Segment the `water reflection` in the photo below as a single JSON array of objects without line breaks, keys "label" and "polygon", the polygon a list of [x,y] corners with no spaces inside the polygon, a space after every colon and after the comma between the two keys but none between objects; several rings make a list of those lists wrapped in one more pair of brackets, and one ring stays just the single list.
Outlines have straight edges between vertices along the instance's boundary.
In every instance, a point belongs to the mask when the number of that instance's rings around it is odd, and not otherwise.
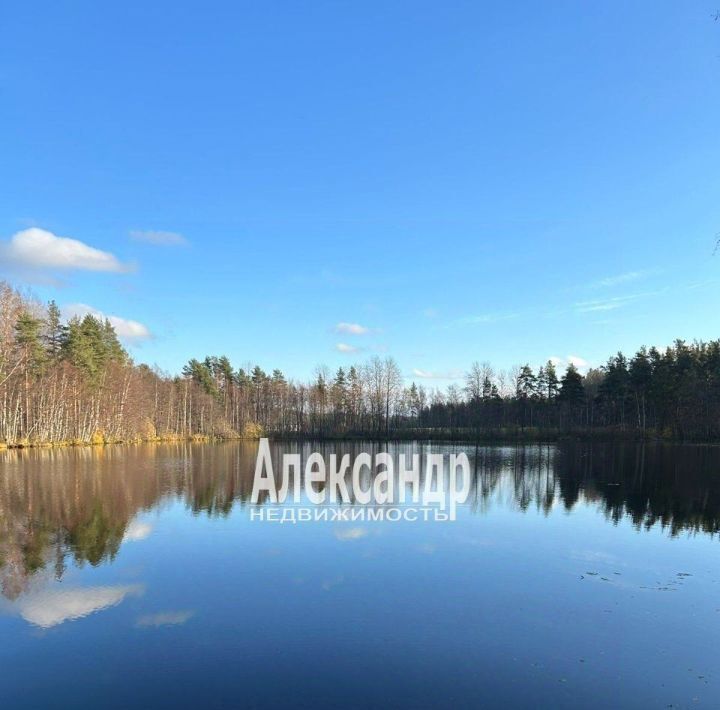
[{"label": "water reflection", "polygon": [[119,604],[129,595],[140,595],[143,591],[143,585],[126,585],[122,586],[94,587],[61,589],[46,588],[31,592],[23,597],[17,608],[21,616],[30,623],[45,629],[58,625],[66,621],[85,617],[93,613]]},{"label": "water reflection", "polygon": [[[152,526],[136,516],[180,498],[195,515],[228,516],[236,503],[249,506],[257,447],[249,442],[217,445],[168,445],[3,452],[0,456],[0,583],[3,595],[12,601],[25,592],[31,600],[23,613],[45,627],[118,602],[133,589],[67,590],[51,601],[32,602],[31,580],[42,572],[61,580],[68,564],[95,566],[113,560],[122,544],[141,541],[152,534]],[[306,455],[319,448],[325,455],[387,450],[393,455],[419,453],[465,450],[470,459],[473,475],[468,505],[475,515],[499,505],[522,511],[533,507],[550,514],[557,506],[569,511],[580,502],[600,508],[613,523],[628,516],[639,529],[661,525],[671,536],[686,532],[715,534],[720,526],[720,449],[715,447],[575,445],[508,447],[457,447],[408,443],[387,446],[357,443],[318,445],[273,444],[274,458],[289,450]],[[351,540],[365,536],[365,528],[353,527],[337,532],[338,539]],[[40,619],[34,610],[41,604],[48,615]]]}]

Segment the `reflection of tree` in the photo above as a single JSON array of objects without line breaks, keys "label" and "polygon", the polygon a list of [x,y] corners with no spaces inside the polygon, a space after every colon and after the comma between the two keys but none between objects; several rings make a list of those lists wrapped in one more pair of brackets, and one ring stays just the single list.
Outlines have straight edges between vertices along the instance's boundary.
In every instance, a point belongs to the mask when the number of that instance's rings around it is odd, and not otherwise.
[{"label": "reflection of tree", "polygon": [[209,446],[185,444],[135,447],[19,450],[0,453],[2,470],[0,478],[0,583],[4,596],[15,599],[26,590],[31,576],[40,569],[50,569],[61,578],[69,559],[77,565],[88,563],[94,566],[114,559],[132,520],[139,512],[152,509],[165,499],[180,498],[196,513],[227,516],[235,500],[248,500],[251,491],[255,457],[255,444],[238,443],[227,446]]},{"label": "reflection of tree", "polygon": [[[0,582],[4,596],[15,599],[26,590],[31,576],[44,568],[61,578],[67,564],[100,564],[114,559],[137,513],[155,508],[164,500],[181,499],[194,514],[227,517],[237,501],[244,505],[250,499],[257,444],[235,442],[218,445],[177,445],[8,451],[0,453]],[[280,472],[282,452],[298,452],[304,458],[316,449],[328,460],[330,453],[349,454],[351,459],[364,450],[372,455],[387,450],[394,456],[420,454],[422,482],[427,477],[424,454],[465,450],[471,460],[472,476],[469,506],[476,513],[496,504],[512,505],[521,510],[535,509],[547,515],[559,504],[568,511],[580,501],[600,506],[612,522],[628,517],[635,526],[648,528],[658,523],[674,535],[684,531],[714,533],[720,531],[720,447],[645,445],[537,445],[517,447],[458,447],[404,443],[394,445],[339,442],[319,444],[283,444],[271,448],[275,472]]]},{"label": "reflection of tree", "polygon": [[659,445],[568,446],[558,449],[557,470],[562,485],[573,485],[584,490],[585,498],[598,501],[610,519],[617,522],[628,515],[636,526],[649,528],[656,524],[668,529],[674,535],[684,531],[714,533],[720,531],[720,480],[717,474],[720,467],[720,448],[707,446],[669,446]]}]

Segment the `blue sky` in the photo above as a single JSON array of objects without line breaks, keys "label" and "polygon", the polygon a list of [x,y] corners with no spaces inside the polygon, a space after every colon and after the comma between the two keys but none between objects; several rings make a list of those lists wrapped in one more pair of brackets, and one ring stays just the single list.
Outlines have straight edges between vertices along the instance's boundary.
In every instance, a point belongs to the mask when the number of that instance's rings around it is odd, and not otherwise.
[{"label": "blue sky", "polygon": [[320,363],[333,368],[376,355],[393,355],[407,376],[442,385],[479,359],[500,367],[572,356],[596,366],[617,349],[720,336],[717,312],[720,258],[711,254],[720,223],[720,23],[713,22],[711,2],[647,2],[445,2],[90,3],[11,2],[3,11],[0,57],[2,198],[0,202],[0,275],[73,312],[91,309],[116,317],[135,358],[176,372],[189,357],[226,353],[236,365],[252,362],[304,379]]}]

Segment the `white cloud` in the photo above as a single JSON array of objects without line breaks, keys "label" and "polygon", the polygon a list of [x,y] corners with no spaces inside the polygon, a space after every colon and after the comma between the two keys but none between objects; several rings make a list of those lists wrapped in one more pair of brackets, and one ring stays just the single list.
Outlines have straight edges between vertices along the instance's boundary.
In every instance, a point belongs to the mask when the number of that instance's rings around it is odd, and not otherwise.
[{"label": "white cloud", "polygon": [[590,367],[590,363],[586,360],[578,356],[572,355],[568,355],[568,362],[569,362],[579,369],[588,368]]},{"label": "white cloud", "polygon": [[194,611],[168,611],[155,614],[140,616],[136,622],[136,627],[150,627],[175,626],[183,624],[189,620],[194,615]]},{"label": "white cloud", "polygon": [[179,233],[169,231],[151,230],[134,230],[130,232],[130,238],[135,241],[144,242],[160,246],[183,246],[188,244],[188,240]]},{"label": "white cloud", "polygon": [[590,362],[583,358],[575,355],[568,355],[567,357],[551,356],[549,359],[556,368],[566,369],[569,364],[573,364],[579,372],[585,374],[591,366]]},{"label": "white cloud", "polygon": [[334,329],[336,333],[340,333],[354,335],[364,335],[370,332],[371,329],[356,323],[339,322]]},{"label": "white cloud", "polygon": [[355,346],[350,345],[345,343],[337,343],[334,348],[339,352],[346,354],[358,353],[361,349]]},{"label": "white cloud", "polygon": [[463,377],[463,373],[459,370],[439,371],[429,371],[418,368],[414,368],[412,371],[413,376],[423,379],[460,379]]},{"label": "white cloud", "polygon": [[38,268],[71,269],[110,272],[124,272],[131,270],[129,266],[120,262],[113,254],[92,247],[79,240],[57,236],[51,232],[38,228],[31,228],[15,233],[9,242],[1,244],[1,255],[11,264],[23,267]]},{"label": "white cloud", "polygon": [[144,588],[140,585],[127,585],[129,586],[80,588],[56,590],[45,590],[25,597],[20,604],[20,616],[30,623],[43,628],[49,628],[70,620],[81,618],[97,611],[117,605],[128,595],[140,595]]},{"label": "white cloud", "polygon": [[63,306],[62,311],[64,318],[69,319],[76,316],[81,318],[87,315],[91,315],[103,321],[107,318],[115,330],[119,338],[131,342],[136,342],[148,339],[152,337],[150,330],[143,324],[137,321],[127,319],[113,315],[108,315],[86,304],[77,303]]}]

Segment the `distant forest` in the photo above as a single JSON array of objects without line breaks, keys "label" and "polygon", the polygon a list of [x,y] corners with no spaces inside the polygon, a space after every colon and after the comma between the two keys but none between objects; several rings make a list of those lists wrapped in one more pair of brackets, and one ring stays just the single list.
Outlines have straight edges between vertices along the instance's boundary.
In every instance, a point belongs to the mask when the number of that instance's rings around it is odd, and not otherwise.
[{"label": "distant forest", "polygon": [[331,373],[321,367],[311,382],[289,381],[279,369],[268,373],[259,366],[236,368],[226,356],[190,360],[179,375],[171,376],[142,364],[134,365],[110,323],[89,315],[63,323],[55,302],[43,305],[25,297],[6,283],[0,283],[0,446],[96,443],[214,437],[227,438],[269,436],[309,438],[436,439],[470,440],[511,439],[549,440],[566,437],[631,438],[720,441],[720,341],[686,343],[679,340],[666,349],[642,348],[630,357],[617,352],[601,367],[582,374],[571,364],[561,373],[551,361],[534,370],[529,364],[498,372],[488,363],[472,363],[462,384],[450,386],[444,391],[406,383],[393,358],[378,358]]}]

